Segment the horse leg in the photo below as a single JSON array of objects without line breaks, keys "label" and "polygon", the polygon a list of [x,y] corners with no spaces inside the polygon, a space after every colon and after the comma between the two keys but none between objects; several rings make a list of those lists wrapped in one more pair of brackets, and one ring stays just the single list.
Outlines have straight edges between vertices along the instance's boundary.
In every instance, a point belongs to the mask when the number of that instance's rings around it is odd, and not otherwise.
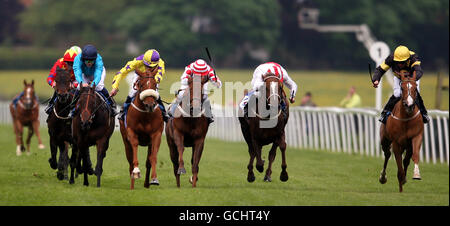
[{"label": "horse leg", "polygon": [[159,182],[157,178],[156,168],[157,164],[157,155],[160,147],[161,139],[161,134],[163,133],[158,133],[152,136],[152,142],[151,149],[149,145],[149,149],[150,155],[147,157],[150,157],[146,160],[149,161],[151,169],[151,178],[150,185],[159,185]]},{"label": "horse leg", "polygon": [[130,144],[131,152],[131,156],[130,156],[132,161],[130,167],[130,169],[133,168],[130,175],[131,179],[131,189],[134,189],[134,185],[135,179],[137,179],[141,177],[140,169],[138,167],[139,164],[138,159],[137,153],[138,151],[138,145],[139,145],[137,136],[131,129],[127,129],[127,134],[128,140]]},{"label": "horse leg", "polygon": [[403,184],[406,183],[405,176],[402,163],[402,154],[403,150],[401,146],[398,143],[394,142],[393,147],[394,154],[396,161],[398,169],[397,176],[399,184],[399,192],[402,192],[403,190]]},{"label": "horse leg", "polygon": [[49,163],[51,168],[53,169],[57,169],[57,167],[58,167],[56,158],[58,149],[57,149],[58,147],[56,143],[56,136],[53,134],[49,134],[50,140],[50,146],[51,156],[48,160]]},{"label": "horse leg", "polygon": [[192,187],[196,187],[197,179],[198,181],[199,164],[204,147],[204,138],[197,140],[194,145],[193,149],[192,158],[193,156],[192,171]]},{"label": "horse leg", "polygon": [[107,137],[103,137],[103,138],[97,141],[97,162],[95,170],[95,174],[97,177],[97,187],[100,187],[101,185],[101,178],[103,171],[103,161],[106,156],[106,152],[109,146],[109,141]]},{"label": "horse leg", "polygon": [[247,181],[250,182],[250,183],[255,181],[255,177],[253,171],[253,162],[256,156],[254,152],[253,146],[252,148],[251,145],[248,145],[248,150],[250,157],[249,163],[247,167],[248,169]]},{"label": "horse leg", "polygon": [[178,161],[179,155],[178,150],[176,145],[171,138],[169,134],[166,134],[167,138],[167,142],[170,150],[170,156],[173,166],[173,171],[176,178],[176,181],[177,187],[180,187],[180,175],[176,172],[178,172],[179,165]]},{"label": "horse leg", "polygon": [[391,145],[391,141],[386,138],[382,138],[381,144],[383,152],[384,152],[384,162],[383,169],[381,173],[379,178],[379,182],[384,185],[387,181],[386,172],[387,165],[391,155],[391,150],[390,152]]},{"label": "horse leg", "polygon": [[45,147],[42,142],[39,130],[40,123],[39,120],[35,120],[34,122],[33,120],[32,127],[33,131],[34,129],[34,133],[36,133],[38,140],[38,148],[40,149],[44,149]]},{"label": "horse leg", "polygon": [[64,170],[66,162],[67,154],[66,146],[65,142],[63,142],[58,145],[60,153],[59,158],[59,160],[57,166],[58,170],[57,173],[57,177],[59,180],[63,180],[64,178]]},{"label": "horse leg", "polygon": [[24,150],[25,152],[25,148],[23,144],[23,138],[22,140],[23,130],[23,125],[17,120],[15,120],[16,136],[16,142],[17,146],[16,151],[16,155],[19,156],[21,155]]},{"label": "horse leg", "polygon": [[74,183],[74,173],[75,169],[79,163],[78,159],[79,153],[79,151],[76,145],[74,144],[72,147],[72,152],[70,160],[71,173],[70,176],[69,183],[72,184]]},{"label": "horse leg", "polygon": [[266,171],[266,176],[265,174],[264,181],[266,182],[270,182],[272,181],[271,177],[272,171],[272,164],[276,156],[276,150],[278,147],[278,145],[275,141],[272,145],[271,149],[269,153],[268,160],[269,158],[269,163],[268,167]]},{"label": "horse leg", "polygon": [[186,174],[186,171],[184,167],[183,155],[184,149],[184,138],[182,134],[179,134],[175,129],[174,134],[174,139],[177,147],[178,155],[178,162],[179,166],[177,172],[178,175],[182,174]]},{"label": "horse leg", "polygon": [[254,137],[252,137],[252,145],[255,156],[257,161],[256,164],[256,168],[261,174],[264,170],[264,161],[261,157],[262,145],[260,145],[256,142]]},{"label": "horse leg", "polygon": [[412,159],[414,163],[414,170],[413,179],[417,180],[421,180],[420,172],[419,167],[419,160],[420,156],[419,151],[420,153],[420,148],[422,144],[423,133],[420,134],[420,135],[413,138],[412,141],[412,150],[413,154],[412,155]]},{"label": "horse leg", "polygon": [[403,165],[405,177],[405,181],[406,181],[407,169],[410,163],[410,162],[413,152],[411,144],[408,144],[407,148],[406,146],[406,152],[405,156],[403,160]]},{"label": "horse leg", "polygon": [[88,159],[89,151],[89,147],[82,147],[81,149],[80,147],[82,158],[82,164],[83,172],[84,176],[83,185],[88,186],[89,186],[88,177],[88,172],[91,166],[90,165],[90,161]]},{"label": "horse leg", "polygon": [[284,134],[282,136],[282,140],[280,144],[280,148],[282,156],[282,162],[281,166],[282,170],[280,174],[280,179],[282,182],[286,182],[289,179],[288,174],[286,170],[287,166],[285,153],[286,149],[286,144]]},{"label": "horse leg", "polygon": [[33,134],[33,129],[32,127],[28,127],[28,133],[26,141],[26,145],[27,155],[30,155],[30,148],[31,138]]}]

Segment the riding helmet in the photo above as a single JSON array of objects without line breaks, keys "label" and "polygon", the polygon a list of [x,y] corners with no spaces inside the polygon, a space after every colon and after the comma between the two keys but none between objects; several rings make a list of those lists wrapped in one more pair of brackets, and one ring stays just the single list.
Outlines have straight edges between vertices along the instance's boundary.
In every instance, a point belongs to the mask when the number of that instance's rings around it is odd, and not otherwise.
[{"label": "riding helmet", "polygon": [[82,52],[82,60],[95,60],[97,57],[97,50],[95,46],[89,44],[89,45],[84,46]]}]

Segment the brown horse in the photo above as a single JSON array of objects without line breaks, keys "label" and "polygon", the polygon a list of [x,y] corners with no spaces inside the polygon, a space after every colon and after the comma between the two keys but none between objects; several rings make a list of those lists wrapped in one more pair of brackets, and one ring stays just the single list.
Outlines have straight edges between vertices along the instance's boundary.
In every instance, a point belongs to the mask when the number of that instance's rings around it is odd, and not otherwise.
[{"label": "brown horse", "polygon": [[[255,179],[253,171],[253,162],[256,156],[256,167],[259,172],[263,172],[264,168],[264,162],[261,157],[261,150],[264,145],[273,144],[269,153],[269,164],[263,181],[271,182],[272,164],[275,158],[277,147],[280,147],[282,155],[282,171],[280,175],[280,180],[284,182],[288,180],[288,174],[286,170],[287,167],[285,153],[286,149],[285,134],[285,129],[289,116],[289,107],[283,87],[283,83],[281,82],[279,77],[271,73],[267,73],[263,77],[265,87],[259,90],[261,97],[252,96],[249,101],[248,106],[248,116],[239,117],[242,132],[245,140],[248,146],[248,151],[250,155],[250,160],[248,166],[248,172],[247,181],[252,183]],[[271,108],[267,116],[262,113],[267,107]],[[272,121],[271,126],[261,126],[270,121]],[[255,109],[257,102],[259,107]],[[284,110],[281,109],[284,104]]]},{"label": "brown horse", "polygon": [[100,187],[101,183],[101,176],[103,172],[103,160],[106,156],[106,152],[109,146],[109,140],[114,130],[115,124],[115,118],[111,115],[106,103],[99,93],[95,92],[95,87],[83,87],[83,84],[80,84],[80,96],[76,104],[74,116],[72,120],[72,129],[73,141],[77,148],[77,153],[72,152],[71,161],[71,176],[69,182],[74,184],[74,169],[82,159],[83,163],[84,185],[89,186],[87,174],[91,174],[91,164],[89,158],[89,147],[95,145],[97,146],[97,162],[94,173],[97,177],[97,187]]},{"label": "brown horse", "polygon": [[[190,178],[190,182],[192,183],[192,187],[195,187],[198,180],[199,164],[204,147],[204,141],[208,130],[209,124],[207,119],[204,114],[204,111],[200,111],[205,99],[203,97],[203,86],[208,80],[208,76],[198,76],[194,75],[194,78],[190,77],[188,81],[189,85],[189,89],[186,89],[181,103],[175,111],[175,117],[168,120],[165,129],[167,142],[170,150],[170,154],[176,180],[177,187],[180,187],[180,175],[186,173],[184,166],[183,156],[184,148],[187,147],[192,147],[192,155],[191,159],[192,169],[192,175]],[[200,96],[194,94],[194,87],[196,87],[196,92],[200,93]],[[189,109],[189,113],[182,109]],[[206,110],[204,106],[202,110]]]},{"label": "brown horse", "polygon": [[16,153],[19,157],[25,149],[22,136],[24,127],[28,127],[28,136],[26,141],[26,145],[27,154],[30,155],[30,144],[33,133],[36,133],[37,137],[38,137],[39,149],[44,149],[45,147],[42,143],[39,130],[40,121],[39,120],[39,103],[36,97],[34,87],[34,79],[29,85],[24,79],[24,91],[20,94],[16,96],[15,100],[17,99],[16,103],[12,102],[9,107],[13,122],[14,130],[16,137],[16,142],[17,146]]},{"label": "brown horse", "polygon": [[[144,187],[149,188],[150,185],[159,185],[156,172],[157,160],[157,154],[159,150],[164,124],[162,117],[160,108],[158,106],[157,102],[159,95],[157,91],[157,85],[154,75],[155,77],[156,72],[147,71],[143,72],[136,70],[136,73],[139,77],[134,86],[137,90],[136,98],[132,102],[125,119],[127,121],[119,120],[120,125],[120,129],[125,147],[126,156],[129,163],[129,171],[131,179],[131,184],[130,188],[134,189],[135,178],[136,179],[140,178],[140,171],[138,167],[138,158],[137,154],[139,145],[148,147],[148,151],[146,163],[146,173]],[[150,168],[151,170],[151,183],[149,180]]]},{"label": "brown horse", "polygon": [[[415,103],[417,93],[416,82],[416,74],[414,73],[412,77],[406,72],[402,71],[399,75],[401,79],[401,87],[402,93],[401,100],[395,106],[392,112],[392,117],[388,118],[386,125],[382,124],[380,129],[381,145],[385,157],[384,164],[379,181],[383,184],[387,182],[386,171],[387,164],[391,154],[390,149],[392,143],[393,145],[393,149],[398,169],[397,176],[399,183],[399,191],[403,192],[403,186],[406,182],[406,174],[408,166],[412,157],[415,164],[413,179],[421,180],[419,169],[419,153],[422,141],[424,127],[421,114]],[[402,154],[406,148],[406,154],[403,160],[403,167],[402,164]]]},{"label": "brown horse", "polygon": [[[71,125],[72,119],[69,115],[70,111],[70,104],[74,95],[71,91],[71,76],[68,71],[65,70],[58,67],[56,70],[55,83],[56,84],[54,88],[57,97],[52,111],[49,115],[47,119],[48,130],[50,141],[51,158],[48,160],[52,169],[58,169],[57,176],[58,180],[68,179],[67,168],[69,161],[68,152],[69,146],[72,142]],[[56,160],[58,149],[60,150],[59,161]]]}]

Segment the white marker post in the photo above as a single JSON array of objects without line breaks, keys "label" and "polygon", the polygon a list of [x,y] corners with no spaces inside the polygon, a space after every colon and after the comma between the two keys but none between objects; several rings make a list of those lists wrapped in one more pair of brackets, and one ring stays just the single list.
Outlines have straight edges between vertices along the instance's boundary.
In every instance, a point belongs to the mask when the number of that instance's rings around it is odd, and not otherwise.
[{"label": "white marker post", "polygon": [[[388,46],[385,42],[378,41],[373,43],[370,47],[369,52],[370,56],[375,62],[377,67],[389,56],[390,52],[390,50]],[[375,91],[376,93],[376,97],[375,105],[376,109],[381,109],[382,103],[381,104],[382,98],[382,79],[380,79],[378,87]]]}]

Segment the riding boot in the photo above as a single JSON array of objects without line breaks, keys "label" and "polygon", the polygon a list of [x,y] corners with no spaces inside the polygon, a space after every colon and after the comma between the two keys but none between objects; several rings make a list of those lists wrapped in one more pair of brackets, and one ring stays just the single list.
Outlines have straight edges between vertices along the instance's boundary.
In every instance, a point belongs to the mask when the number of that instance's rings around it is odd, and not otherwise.
[{"label": "riding boot", "polygon": [[401,99],[400,97],[396,97],[393,95],[392,95],[385,106],[382,112],[381,111],[381,116],[379,120],[377,120],[381,122],[385,125],[388,117],[391,113],[396,103]]},{"label": "riding boot", "polygon": [[54,106],[54,102],[55,102],[57,96],[55,91],[53,94],[53,95],[48,103],[48,104],[45,110],[46,114],[48,114],[48,116],[51,112]]},{"label": "riding boot", "polygon": [[205,109],[205,115],[207,119],[209,125],[210,124],[214,122],[214,117],[212,113],[212,109],[211,107],[210,100],[209,100],[207,95],[206,94],[203,96],[204,102],[203,106]]},{"label": "riding boot", "polygon": [[122,110],[120,112],[119,116],[118,116],[120,120],[124,121],[125,117],[125,116],[130,105],[132,101],[132,97],[128,96],[127,95],[126,101],[124,103]]},{"label": "riding boot", "polygon": [[168,116],[167,116],[165,107],[162,102],[161,98],[159,98],[158,97],[157,102],[162,113],[162,115],[164,122],[167,122],[168,120]]},{"label": "riding boot", "polygon": [[75,107],[78,100],[80,96],[80,91],[77,89],[75,89],[74,95],[71,103],[70,104],[70,109],[71,109],[69,114],[68,117],[72,118],[74,114],[75,110]]},{"label": "riding boot", "polygon": [[180,94],[180,92],[179,92],[176,97],[176,98],[175,102],[171,104],[169,108],[168,115],[170,117],[174,117],[175,111],[178,105],[182,102],[183,98],[183,95],[182,95],[184,92]]},{"label": "riding boot", "polygon": [[109,93],[106,88],[104,88],[100,91],[101,93],[106,99],[107,104],[110,106],[110,112],[112,116],[118,115],[117,114],[116,109],[116,105],[114,100],[112,100],[112,97],[110,97]]},{"label": "riding boot", "polygon": [[423,121],[425,124],[429,122],[430,120],[429,115],[428,117],[427,111],[423,102],[423,98],[422,100],[421,96],[419,92],[417,92],[416,103],[422,115]]}]

